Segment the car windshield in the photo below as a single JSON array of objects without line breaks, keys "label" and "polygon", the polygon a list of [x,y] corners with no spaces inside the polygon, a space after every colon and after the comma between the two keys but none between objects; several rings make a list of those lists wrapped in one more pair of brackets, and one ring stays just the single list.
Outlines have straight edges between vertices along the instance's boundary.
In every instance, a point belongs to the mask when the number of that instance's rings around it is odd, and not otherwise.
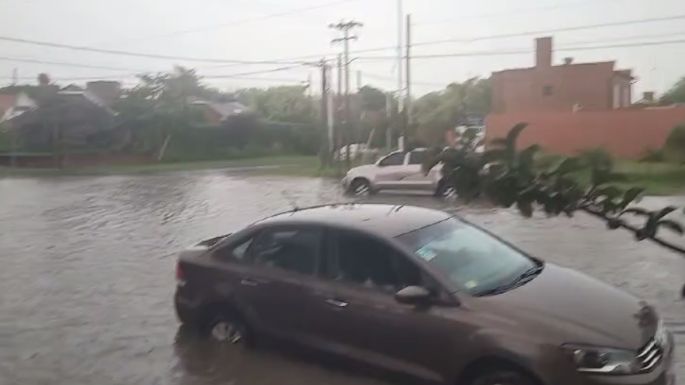
[{"label": "car windshield", "polygon": [[476,296],[499,293],[515,287],[517,283],[524,283],[524,279],[535,276],[541,266],[536,262],[510,246],[485,232],[455,218],[452,218],[401,236],[400,240],[414,250],[416,255],[427,261],[452,282],[460,291],[464,291]]}]

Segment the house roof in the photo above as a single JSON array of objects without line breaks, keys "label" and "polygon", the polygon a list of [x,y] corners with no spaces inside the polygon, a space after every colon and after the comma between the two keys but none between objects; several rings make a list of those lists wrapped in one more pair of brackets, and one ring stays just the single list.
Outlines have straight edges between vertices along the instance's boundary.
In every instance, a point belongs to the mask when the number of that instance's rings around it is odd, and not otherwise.
[{"label": "house roof", "polygon": [[[609,66],[613,67],[616,63],[613,61],[604,61],[602,62],[579,63],[565,64],[555,65],[548,67],[554,70],[568,68],[573,68],[595,66]],[[507,69],[500,71],[495,71],[492,73],[493,75],[507,73],[517,73],[532,71],[539,69],[536,67],[526,67],[524,68]]]},{"label": "house roof", "polygon": [[206,106],[210,108],[216,112],[221,116],[222,120],[232,116],[240,114],[245,112],[249,109],[241,103],[236,101],[223,103],[206,101],[199,100],[192,102],[192,105],[201,106]]},{"label": "house roof", "polygon": [[0,94],[0,117],[8,110],[14,106],[16,102],[17,96],[13,94]]}]

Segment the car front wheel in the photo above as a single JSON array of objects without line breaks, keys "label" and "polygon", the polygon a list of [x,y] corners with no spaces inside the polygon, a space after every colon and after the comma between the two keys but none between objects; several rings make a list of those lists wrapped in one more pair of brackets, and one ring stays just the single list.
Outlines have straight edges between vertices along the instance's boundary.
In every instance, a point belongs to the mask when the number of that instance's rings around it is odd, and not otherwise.
[{"label": "car front wheel", "polygon": [[242,318],[229,312],[221,312],[212,316],[206,326],[206,331],[209,338],[213,341],[219,344],[229,346],[237,346],[241,347],[250,346],[253,340],[251,333],[249,328]]},{"label": "car front wheel", "polygon": [[438,184],[434,193],[434,196],[442,198],[451,197],[456,195],[456,192],[453,186],[449,185],[450,184],[443,180],[441,180]]},{"label": "car front wheel", "polygon": [[488,373],[483,373],[464,385],[536,385],[537,383],[523,374],[516,371],[503,370],[501,371],[495,370]]},{"label": "car front wheel", "polygon": [[370,183],[367,179],[362,178],[354,179],[350,185],[348,192],[353,195],[359,196],[366,195],[370,195],[374,193]]}]

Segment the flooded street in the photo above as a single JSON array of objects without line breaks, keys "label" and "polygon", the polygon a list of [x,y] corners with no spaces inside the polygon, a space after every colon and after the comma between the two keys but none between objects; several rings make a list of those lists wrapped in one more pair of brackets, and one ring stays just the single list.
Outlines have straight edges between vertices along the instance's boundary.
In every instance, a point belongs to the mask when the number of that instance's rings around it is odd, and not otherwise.
[{"label": "flooded street", "polygon": [[[232,231],[261,217],[296,206],[345,201],[333,180],[258,176],[220,171],[204,172],[127,176],[0,179],[0,384],[110,385],[133,384],[176,384],[181,385],[218,384],[251,385],[274,384],[387,384],[389,380],[338,369],[282,352],[260,350],[243,354],[217,352],[202,342],[180,333],[173,309],[175,252],[198,241]],[[458,213],[508,239],[536,256],[586,272],[655,303],[677,334],[679,377],[685,379],[685,303],[679,299],[680,288],[685,281],[685,259],[648,242],[636,243],[626,231],[607,232],[603,224],[591,217],[524,219],[512,211],[457,206]],[[419,196],[378,195],[372,201],[455,209],[450,203]],[[685,204],[685,198],[646,198],[645,204]]]}]

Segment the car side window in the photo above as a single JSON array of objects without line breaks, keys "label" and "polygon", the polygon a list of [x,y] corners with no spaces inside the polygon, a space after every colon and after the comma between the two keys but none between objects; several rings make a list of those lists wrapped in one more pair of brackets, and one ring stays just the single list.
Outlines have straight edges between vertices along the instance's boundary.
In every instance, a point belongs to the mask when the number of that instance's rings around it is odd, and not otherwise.
[{"label": "car side window", "polygon": [[322,244],[322,230],[314,228],[284,228],[263,231],[256,239],[250,250],[250,254],[255,265],[267,268],[276,268],[308,275],[312,275],[316,273]]},{"label": "car side window", "polygon": [[424,163],[426,156],[426,151],[413,151],[410,153],[409,160],[409,164],[412,165],[420,165]]},{"label": "car side window", "polygon": [[250,237],[236,245],[221,247],[213,252],[213,256],[221,261],[239,263],[244,263],[248,262],[248,251],[250,246],[253,242],[254,238]]},{"label": "car side window", "polygon": [[379,164],[381,166],[395,166],[404,165],[405,153],[394,153],[390,155],[381,160]]},{"label": "car side window", "polygon": [[340,231],[335,234],[332,252],[328,260],[324,274],[329,279],[361,286],[389,293],[393,293],[405,287],[413,285],[420,285],[422,274],[418,267],[390,246],[380,241],[356,232]]}]

